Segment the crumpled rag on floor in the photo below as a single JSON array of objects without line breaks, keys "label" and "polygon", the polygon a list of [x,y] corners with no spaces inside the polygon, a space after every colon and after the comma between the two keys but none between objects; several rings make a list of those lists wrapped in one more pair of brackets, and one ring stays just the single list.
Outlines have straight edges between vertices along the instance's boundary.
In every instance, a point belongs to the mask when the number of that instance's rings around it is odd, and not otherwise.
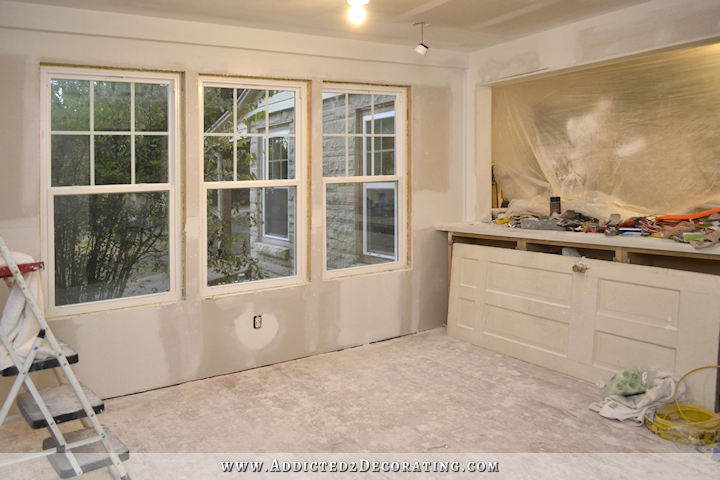
[{"label": "crumpled rag on floor", "polygon": [[[592,404],[589,408],[607,418],[614,419],[621,421],[632,419],[635,426],[643,426],[645,413],[648,409],[672,403],[675,401],[674,394],[675,388],[681,377],[679,374],[670,372],[658,372],[655,379],[655,387],[648,389],[645,393],[626,397],[618,395],[610,396],[603,401]],[[686,389],[684,383],[678,387],[678,399],[680,400]]]}]

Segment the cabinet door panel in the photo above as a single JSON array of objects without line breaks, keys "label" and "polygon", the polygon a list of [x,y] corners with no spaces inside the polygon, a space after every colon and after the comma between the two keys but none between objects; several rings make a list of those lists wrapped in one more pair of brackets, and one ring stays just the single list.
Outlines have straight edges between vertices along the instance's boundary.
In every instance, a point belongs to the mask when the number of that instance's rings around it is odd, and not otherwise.
[{"label": "cabinet door panel", "polygon": [[[575,259],[510,250],[470,245],[456,244],[453,248],[453,270],[451,282],[448,335],[551,369],[565,373],[573,306],[573,279],[572,268]],[[455,265],[476,258],[478,267],[472,293],[457,284],[460,277],[455,271]],[[455,312],[460,312],[460,304],[466,310],[470,301],[475,303],[472,321],[458,319]],[[472,336],[463,331],[462,325],[472,323]]]},{"label": "cabinet door panel", "polygon": [[470,248],[466,245],[458,245],[453,248],[451,279],[451,293],[448,305],[448,312],[447,331],[449,336],[472,343],[476,343],[474,329],[476,312],[476,292],[478,288],[478,282],[481,278],[480,274],[484,269],[484,265],[480,264],[479,256],[483,252]]},{"label": "cabinet door panel", "polygon": [[[595,318],[595,340],[593,348],[594,355],[592,366],[596,373],[585,379],[596,382],[598,377],[608,381],[619,369],[638,366],[658,368],[684,374],[697,367],[718,364],[718,349],[720,341],[720,276],[652,267],[600,261],[587,261],[586,277],[597,279],[596,306],[592,313]],[[716,385],[717,371],[707,370],[688,377],[686,381],[696,400],[708,408],[714,408],[717,397]]]},{"label": "cabinet door panel", "polygon": [[[453,270],[451,280],[448,335],[517,358],[594,383],[610,379],[618,370],[638,366],[674,371],[683,374],[696,367],[717,364],[720,338],[720,278],[716,276],[596,260],[580,259],[556,255],[472,245],[456,244],[453,248]],[[696,399],[707,407],[713,408],[716,397],[716,371],[705,371],[689,377],[687,381]],[[587,268],[586,273],[573,273],[572,266],[582,262]]]}]

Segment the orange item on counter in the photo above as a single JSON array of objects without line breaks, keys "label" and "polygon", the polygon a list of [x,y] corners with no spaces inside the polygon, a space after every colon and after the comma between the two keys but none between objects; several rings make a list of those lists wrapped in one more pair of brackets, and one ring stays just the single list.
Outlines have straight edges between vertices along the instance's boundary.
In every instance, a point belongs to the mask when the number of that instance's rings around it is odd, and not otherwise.
[{"label": "orange item on counter", "polygon": [[656,221],[678,221],[696,219],[702,218],[708,216],[713,213],[720,212],[720,208],[716,208],[709,210],[695,213],[691,214],[677,215],[667,215],[661,216],[656,218]]}]

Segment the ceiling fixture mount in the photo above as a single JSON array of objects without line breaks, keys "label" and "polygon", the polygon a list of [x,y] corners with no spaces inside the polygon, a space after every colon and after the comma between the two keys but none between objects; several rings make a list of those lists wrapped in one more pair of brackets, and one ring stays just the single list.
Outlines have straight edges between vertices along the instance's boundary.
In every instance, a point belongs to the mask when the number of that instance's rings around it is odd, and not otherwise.
[{"label": "ceiling fixture mount", "polygon": [[363,22],[366,16],[363,6],[369,3],[369,0],[347,0],[349,5],[353,8],[349,9],[348,17],[351,22],[355,24],[359,24]]},{"label": "ceiling fixture mount", "polygon": [[426,56],[428,52],[429,47],[424,44],[424,27],[429,25],[429,23],[423,22],[418,22],[413,24],[414,28],[420,26],[421,30],[421,40],[419,44],[415,47],[415,51],[422,56]]}]

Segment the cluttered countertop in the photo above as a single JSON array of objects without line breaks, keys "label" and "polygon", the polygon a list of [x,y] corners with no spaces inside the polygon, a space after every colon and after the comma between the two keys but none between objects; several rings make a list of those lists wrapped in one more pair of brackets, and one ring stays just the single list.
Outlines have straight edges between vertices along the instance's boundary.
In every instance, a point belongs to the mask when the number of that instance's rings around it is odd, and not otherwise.
[{"label": "cluttered countertop", "polygon": [[[649,219],[619,219],[590,222],[563,222],[562,216],[540,217],[533,215],[513,215],[509,217],[501,213],[484,222],[456,223],[443,224],[436,226],[436,230],[449,232],[456,236],[468,235],[501,239],[527,240],[539,242],[577,244],[607,249],[624,248],[631,250],[649,250],[684,256],[720,257],[720,246],[716,241],[709,245],[708,237],[720,236],[720,222],[714,219],[720,216],[719,212],[700,212],[689,216],[703,215],[696,218],[677,219],[681,216],[668,216]],[[565,227],[557,227],[558,224],[570,223]],[[565,211],[564,216],[573,216]],[[624,224],[633,226],[619,227]],[[575,230],[563,230],[571,227]],[[695,241],[694,245],[690,243],[691,239]],[[685,238],[689,242],[680,241]],[[589,224],[593,228],[586,228]]]}]

